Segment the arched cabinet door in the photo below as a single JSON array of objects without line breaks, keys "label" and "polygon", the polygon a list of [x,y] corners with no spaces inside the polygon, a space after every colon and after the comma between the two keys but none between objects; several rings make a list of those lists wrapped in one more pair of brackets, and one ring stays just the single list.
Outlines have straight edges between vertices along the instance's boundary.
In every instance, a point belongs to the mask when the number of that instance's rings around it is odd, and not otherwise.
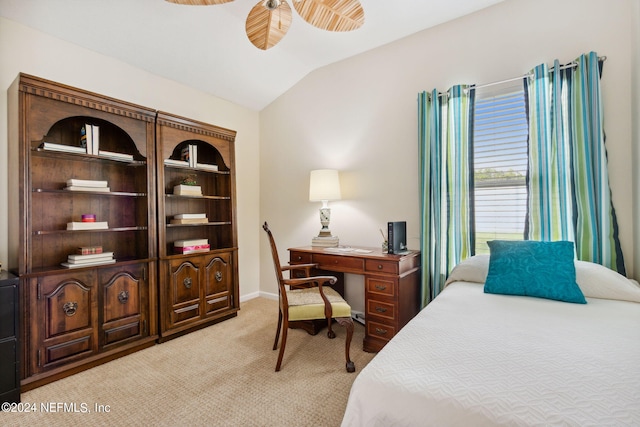
[{"label": "arched cabinet door", "polygon": [[210,258],[205,270],[205,312],[207,315],[216,313],[220,311],[229,309],[233,303],[232,282],[233,272],[230,253],[220,253]]},{"label": "arched cabinet door", "polygon": [[134,264],[125,266],[104,269],[100,270],[100,290],[102,298],[102,313],[100,334],[102,347],[107,348],[133,340],[148,335],[148,316],[144,308],[144,301],[148,301],[147,264]]},{"label": "arched cabinet door", "polygon": [[31,313],[32,333],[30,337],[31,344],[29,352],[31,357],[30,364],[34,372],[38,372],[83,358],[97,351],[96,328],[97,321],[94,308],[97,304],[97,295],[94,283],[94,271],[85,271],[66,274],[36,277],[30,280],[30,291],[35,298],[31,299]]},{"label": "arched cabinet door", "polygon": [[173,260],[170,264],[170,286],[169,293],[171,308],[171,324],[175,326],[195,318],[199,318],[201,314],[200,304],[201,294],[200,264],[197,258],[184,260],[180,259]]}]

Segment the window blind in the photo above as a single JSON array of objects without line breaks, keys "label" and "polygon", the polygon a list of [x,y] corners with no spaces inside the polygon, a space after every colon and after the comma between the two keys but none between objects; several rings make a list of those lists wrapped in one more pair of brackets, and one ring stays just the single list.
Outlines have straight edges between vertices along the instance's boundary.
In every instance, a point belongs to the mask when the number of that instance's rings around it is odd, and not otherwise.
[{"label": "window blind", "polygon": [[508,240],[523,240],[527,202],[526,182],[527,164],[527,144],[528,130],[525,106],[524,88],[521,81],[512,81],[477,89],[475,95],[473,147],[474,177],[474,198],[476,241],[475,254],[490,253],[486,241],[495,239]]}]

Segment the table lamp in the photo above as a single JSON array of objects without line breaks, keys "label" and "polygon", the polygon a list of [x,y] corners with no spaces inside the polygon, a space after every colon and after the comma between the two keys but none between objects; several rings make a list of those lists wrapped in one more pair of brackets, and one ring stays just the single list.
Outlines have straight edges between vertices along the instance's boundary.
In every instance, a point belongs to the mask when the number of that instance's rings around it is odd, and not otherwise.
[{"label": "table lamp", "polygon": [[341,196],[338,170],[323,169],[321,170],[313,170],[310,174],[309,201],[322,201],[322,206],[319,211],[320,213],[320,220],[322,227],[318,236],[312,239],[312,246],[331,247],[338,246],[339,240],[337,236],[332,236],[329,228],[330,218],[330,211],[328,204],[328,200],[340,200]]}]

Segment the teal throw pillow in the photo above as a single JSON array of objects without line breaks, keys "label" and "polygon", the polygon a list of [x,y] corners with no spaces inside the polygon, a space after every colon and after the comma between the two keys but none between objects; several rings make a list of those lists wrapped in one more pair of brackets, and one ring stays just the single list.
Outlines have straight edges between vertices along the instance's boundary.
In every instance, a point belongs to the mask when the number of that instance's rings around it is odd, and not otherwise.
[{"label": "teal throw pillow", "polygon": [[572,242],[564,241],[547,242],[535,241],[509,241],[496,240],[487,242],[490,250],[490,257],[488,273],[484,288],[485,293],[527,296],[537,297],[568,302],[585,304],[586,300],[576,281],[576,274],[574,260],[574,247]]}]

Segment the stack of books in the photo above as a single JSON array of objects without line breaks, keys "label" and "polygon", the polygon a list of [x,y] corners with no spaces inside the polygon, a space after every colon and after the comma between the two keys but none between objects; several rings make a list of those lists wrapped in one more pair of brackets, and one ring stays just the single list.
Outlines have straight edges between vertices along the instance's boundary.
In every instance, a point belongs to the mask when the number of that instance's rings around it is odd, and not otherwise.
[{"label": "stack of books", "polygon": [[63,266],[69,268],[76,268],[94,266],[99,265],[112,264],[116,262],[113,256],[113,252],[100,252],[102,253],[86,254],[69,254],[67,262],[60,264]]},{"label": "stack of books", "polygon": [[71,222],[67,223],[67,230],[89,230],[108,229],[108,223],[105,221],[97,222],[95,214],[83,214],[80,222]]},{"label": "stack of books", "polygon": [[66,184],[67,186],[63,189],[70,191],[79,191],[102,192],[110,192],[107,181],[93,180],[69,179]]},{"label": "stack of books", "polygon": [[105,157],[117,160],[128,161],[133,161],[133,155],[129,154],[114,152],[104,150],[100,150],[94,154],[98,154],[102,157]]},{"label": "stack of books", "polygon": [[180,184],[175,186],[174,185],[173,194],[176,195],[198,196],[202,196],[201,186],[195,185],[190,185]]},{"label": "stack of books", "polygon": [[185,167],[189,167],[189,161],[170,159],[170,158],[164,160],[164,164],[170,166],[176,166]]},{"label": "stack of books", "polygon": [[174,242],[174,252],[178,254],[187,254],[203,252],[207,252],[211,249],[207,239],[191,239],[189,240],[179,240]]},{"label": "stack of books", "polygon": [[205,213],[194,213],[192,214],[180,214],[174,215],[173,219],[169,222],[172,224],[197,224],[208,223],[208,219]]},{"label": "stack of books", "polygon": [[59,144],[48,142],[43,142],[40,146],[43,150],[54,151],[71,153],[84,154],[86,153],[86,148],[77,146],[72,146],[63,144]]}]

